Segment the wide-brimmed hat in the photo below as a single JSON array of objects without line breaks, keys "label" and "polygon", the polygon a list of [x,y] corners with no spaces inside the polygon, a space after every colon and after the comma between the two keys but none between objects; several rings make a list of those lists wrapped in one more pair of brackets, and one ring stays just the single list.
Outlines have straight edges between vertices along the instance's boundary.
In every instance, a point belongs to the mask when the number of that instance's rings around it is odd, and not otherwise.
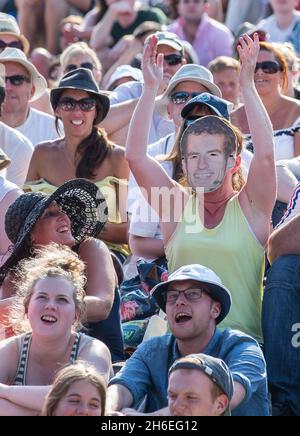
[{"label": "wide-brimmed hat", "polygon": [[232,399],[234,392],[234,383],[232,374],[229,368],[226,363],[222,360],[218,358],[203,354],[192,354],[176,360],[169,370],[169,377],[174,371],[182,369],[193,370],[198,370],[203,372],[206,376],[210,378],[212,382],[216,384],[219,388],[227,397],[229,401],[228,407],[223,414],[223,416],[231,416],[230,407],[230,402]]},{"label": "wide-brimmed hat", "polygon": [[182,118],[186,119],[194,108],[198,106],[206,106],[213,110],[216,115],[220,117],[227,118],[225,119],[230,120],[230,113],[232,110],[234,105],[228,101],[211,94],[207,93],[202,93],[189,101],[184,107],[181,113]]},{"label": "wide-brimmed hat", "polygon": [[47,89],[47,83],[44,77],[40,74],[36,68],[32,63],[28,61],[24,52],[15,48],[11,48],[7,47],[0,55],[0,63],[4,64],[10,62],[18,63],[25,67],[29,73],[31,78],[32,83],[35,88],[35,92],[33,96],[30,101],[32,102],[38,99],[44,94]]},{"label": "wide-brimmed hat", "polygon": [[99,124],[105,118],[108,113],[110,106],[110,101],[108,97],[109,93],[100,90],[96,81],[91,71],[87,69],[83,68],[79,68],[72,71],[63,76],[59,83],[57,88],[52,89],[50,97],[52,108],[56,110],[60,98],[64,91],[69,89],[86,91],[88,93],[93,95],[100,103],[102,107],[102,111],[99,112],[96,119],[94,123]]},{"label": "wide-brimmed hat", "polygon": [[159,284],[153,288],[151,294],[161,309],[166,313],[166,292],[170,284],[179,281],[193,280],[208,285],[210,292],[210,297],[221,304],[221,312],[219,316],[216,320],[217,325],[225,319],[229,312],[231,307],[232,301],[230,292],[223,284],[220,278],[210,269],[204,266],[197,264],[183,266],[173,273],[172,273],[167,281]]},{"label": "wide-brimmed hat", "polygon": [[62,185],[50,196],[39,192],[34,193],[32,192],[21,195],[9,208],[5,216],[5,230],[8,237],[14,245],[12,254],[7,261],[0,269],[0,285],[9,270],[15,267],[20,260],[29,236],[35,225],[46,209],[54,202],[58,203],[61,207],[63,212],[68,216],[71,222],[71,230],[77,244],[87,237],[96,237],[101,231],[107,220],[107,207],[105,199],[101,192],[94,183],[84,179],[76,179],[67,182]]},{"label": "wide-brimmed hat", "polygon": [[24,53],[27,55],[29,52],[30,45],[29,42],[25,36],[21,34],[18,24],[14,17],[4,13],[0,13],[0,37],[2,33],[3,34],[16,37],[22,44],[23,46]]},{"label": "wide-brimmed hat", "polygon": [[2,170],[6,168],[10,163],[11,162],[7,155],[5,154],[1,148],[0,149],[0,170]]},{"label": "wide-brimmed hat", "polygon": [[200,84],[207,88],[208,92],[219,97],[223,97],[221,91],[216,84],[215,85],[212,73],[206,68],[201,66],[192,64],[188,64],[181,67],[171,79],[166,90],[163,95],[156,99],[156,107],[158,111],[164,118],[168,118],[167,106],[169,102],[169,98],[172,92],[176,87],[176,86],[182,82],[195,82]]}]

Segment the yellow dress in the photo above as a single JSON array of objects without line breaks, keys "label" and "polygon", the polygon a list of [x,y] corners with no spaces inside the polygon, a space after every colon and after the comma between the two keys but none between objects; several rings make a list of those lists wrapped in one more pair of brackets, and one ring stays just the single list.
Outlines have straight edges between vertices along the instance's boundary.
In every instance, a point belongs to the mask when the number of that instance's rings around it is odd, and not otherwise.
[{"label": "yellow dress", "polygon": [[[108,176],[101,180],[94,182],[95,184],[101,191],[106,200],[107,205],[108,209],[108,223],[119,224],[122,222],[119,208],[118,207],[118,201],[117,186],[126,186],[129,182],[125,179],[119,179],[112,176]],[[38,192],[42,192],[51,195],[58,187],[54,185],[49,183],[45,179],[41,179],[33,182],[26,182],[24,189],[25,191]],[[109,249],[118,251],[127,256],[130,254],[128,246],[125,244],[120,244],[106,243]]]}]

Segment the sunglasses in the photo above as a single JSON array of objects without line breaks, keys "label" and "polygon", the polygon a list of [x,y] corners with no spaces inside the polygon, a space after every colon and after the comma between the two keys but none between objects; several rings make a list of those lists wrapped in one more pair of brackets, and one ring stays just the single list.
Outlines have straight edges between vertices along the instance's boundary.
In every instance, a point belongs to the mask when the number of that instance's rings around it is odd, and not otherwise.
[{"label": "sunglasses", "polygon": [[30,78],[23,75],[14,75],[12,76],[6,76],[5,78],[5,82],[9,81],[13,86],[22,86],[25,82],[27,83],[31,83],[31,79]]},{"label": "sunglasses", "polygon": [[264,62],[258,63],[256,64],[255,73],[260,69],[266,74],[275,74],[282,70],[282,68],[278,62],[274,61],[266,61]]},{"label": "sunglasses", "polygon": [[8,43],[7,43],[2,40],[0,40],[0,52],[9,47],[10,48],[15,48],[19,49],[23,51],[24,49],[24,47],[21,41],[15,41]]},{"label": "sunglasses", "polygon": [[89,62],[84,62],[78,66],[74,64],[70,64],[66,66],[65,71],[66,73],[69,72],[73,71],[79,68],[84,68],[88,69],[92,71],[95,67],[93,63]]},{"label": "sunglasses", "polygon": [[185,104],[188,100],[193,98],[199,95],[201,93],[193,92],[195,93],[191,93],[183,91],[178,92],[180,91],[171,94],[170,99],[173,103],[178,105]]},{"label": "sunglasses", "polygon": [[180,54],[169,54],[164,56],[164,62],[170,66],[174,66],[178,65],[182,63],[183,56]]},{"label": "sunglasses", "polygon": [[75,110],[77,106],[79,107],[81,111],[86,112],[92,111],[96,106],[96,101],[94,98],[90,97],[85,98],[78,100],[68,97],[66,97],[61,99],[58,103],[58,105],[63,111],[70,112]]}]

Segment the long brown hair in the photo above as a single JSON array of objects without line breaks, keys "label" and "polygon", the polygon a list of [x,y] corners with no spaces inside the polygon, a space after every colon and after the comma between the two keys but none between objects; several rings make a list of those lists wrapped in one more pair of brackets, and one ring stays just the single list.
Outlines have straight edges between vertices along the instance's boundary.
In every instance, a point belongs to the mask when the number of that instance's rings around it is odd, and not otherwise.
[{"label": "long brown hair", "polygon": [[279,63],[281,71],[283,75],[282,86],[282,92],[286,91],[288,87],[288,64],[286,59],[284,55],[279,48],[275,46],[272,44],[265,42],[261,42],[259,43],[260,47],[260,51],[265,51],[271,53],[273,53],[276,60]]},{"label": "long brown hair", "polygon": [[[81,141],[77,148],[75,156],[76,170],[76,178],[84,178],[92,180],[96,177],[95,171],[113,151],[113,144],[109,141],[105,130],[97,127],[97,120],[102,119],[101,115],[102,107],[99,101],[96,102],[96,111],[97,115],[94,121],[94,124],[90,135]],[[59,134],[60,133],[59,124],[59,119],[56,115],[56,128]]]}]

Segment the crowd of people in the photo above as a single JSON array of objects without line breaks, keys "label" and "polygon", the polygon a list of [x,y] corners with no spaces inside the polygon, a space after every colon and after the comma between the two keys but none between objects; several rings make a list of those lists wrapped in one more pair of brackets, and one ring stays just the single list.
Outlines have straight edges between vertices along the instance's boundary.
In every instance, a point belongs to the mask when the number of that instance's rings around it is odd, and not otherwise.
[{"label": "crowd of people", "polygon": [[300,231],[300,1],[294,0],[0,0],[0,416],[271,416],[300,416]]}]

